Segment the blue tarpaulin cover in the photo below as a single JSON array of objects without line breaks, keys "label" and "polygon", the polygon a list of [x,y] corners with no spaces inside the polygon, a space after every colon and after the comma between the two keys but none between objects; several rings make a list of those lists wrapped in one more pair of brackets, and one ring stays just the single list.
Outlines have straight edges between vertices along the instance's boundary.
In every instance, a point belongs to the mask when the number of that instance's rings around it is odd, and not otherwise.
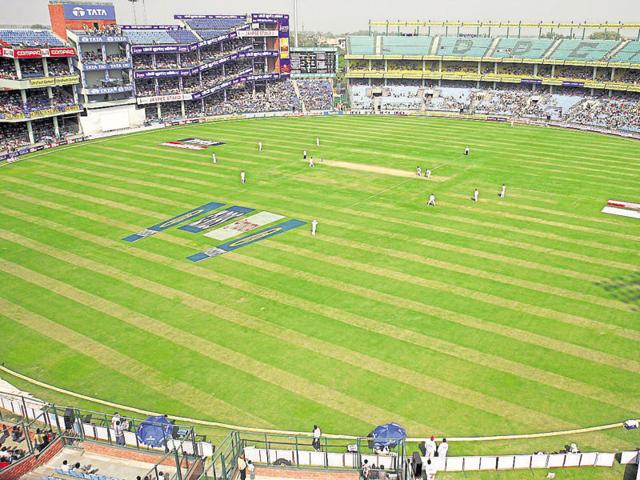
[{"label": "blue tarpaulin cover", "polygon": [[407,437],[406,430],[400,425],[396,423],[387,423],[376,427],[368,436],[373,439],[374,448],[380,448],[385,447],[392,448],[396,446]]},{"label": "blue tarpaulin cover", "polygon": [[159,447],[165,444],[166,440],[172,438],[173,424],[164,416],[150,416],[139,425],[137,432],[138,441],[143,444],[153,447]]}]

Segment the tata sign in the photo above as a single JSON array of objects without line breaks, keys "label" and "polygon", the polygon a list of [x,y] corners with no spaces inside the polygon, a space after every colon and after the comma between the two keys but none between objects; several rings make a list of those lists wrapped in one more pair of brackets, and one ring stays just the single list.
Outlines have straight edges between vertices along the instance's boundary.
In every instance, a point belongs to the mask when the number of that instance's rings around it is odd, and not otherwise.
[{"label": "tata sign", "polygon": [[115,8],[111,5],[90,5],[64,4],[64,17],[69,20],[104,20],[115,21]]}]

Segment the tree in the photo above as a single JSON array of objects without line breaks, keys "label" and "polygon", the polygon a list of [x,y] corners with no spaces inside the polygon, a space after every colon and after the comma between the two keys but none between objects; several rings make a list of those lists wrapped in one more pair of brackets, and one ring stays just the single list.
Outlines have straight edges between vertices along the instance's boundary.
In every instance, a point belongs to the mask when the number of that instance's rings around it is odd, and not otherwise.
[{"label": "tree", "polygon": [[590,34],[588,39],[597,40],[621,40],[621,35],[616,31],[598,31]]}]

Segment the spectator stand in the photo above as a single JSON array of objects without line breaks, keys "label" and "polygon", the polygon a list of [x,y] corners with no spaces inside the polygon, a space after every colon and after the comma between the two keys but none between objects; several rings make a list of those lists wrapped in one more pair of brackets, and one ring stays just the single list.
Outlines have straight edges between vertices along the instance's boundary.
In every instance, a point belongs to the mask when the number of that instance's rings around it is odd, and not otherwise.
[{"label": "spectator stand", "polygon": [[[56,437],[60,437],[65,445],[74,445],[87,442],[124,449],[128,449],[165,454],[172,453],[176,457],[194,457],[212,455],[213,445],[206,441],[206,437],[198,436],[192,427],[172,422],[171,428],[158,428],[162,432],[162,439],[154,446],[143,444],[137,433],[141,424],[156,426],[153,421],[132,417],[127,417],[116,414],[110,415],[89,410],[55,405],[11,393],[0,392],[0,420],[9,416],[24,426],[25,431],[31,432],[38,428],[52,432]],[[114,428],[118,419],[126,426],[123,432],[123,438],[119,439]],[[32,445],[29,452],[33,452],[37,445]]]}]

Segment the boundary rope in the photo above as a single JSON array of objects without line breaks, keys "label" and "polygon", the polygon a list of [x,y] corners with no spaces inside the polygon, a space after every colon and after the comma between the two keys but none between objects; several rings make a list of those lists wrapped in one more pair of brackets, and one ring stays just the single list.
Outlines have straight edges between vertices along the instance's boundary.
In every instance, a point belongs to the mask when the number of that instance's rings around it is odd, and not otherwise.
[{"label": "boundary rope", "polygon": [[[582,434],[614,429],[623,427],[623,421],[609,424],[569,430],[523,434],[486,436],[459,437],[447,436],[448,441],[455,442],[467,442],[517,440]],[[14,371],[0,364],[0,370],[14,377],[45,389],[98,404],[150,416],[161,415],[159,413],[128,406],[74,392],[45,383]],[[182,422],[253,433],[264,433],[301,436],[310,436],[310,432],[304,432],[270,429],[261,429],[193,418],[169,415],[169,418]],[[360,437],[351,435],[329,434],[323,434],[324,438],[345,439],[355,440]],[[421,442],[427,439],[411,437],[405,440],[411,442]]]}]

